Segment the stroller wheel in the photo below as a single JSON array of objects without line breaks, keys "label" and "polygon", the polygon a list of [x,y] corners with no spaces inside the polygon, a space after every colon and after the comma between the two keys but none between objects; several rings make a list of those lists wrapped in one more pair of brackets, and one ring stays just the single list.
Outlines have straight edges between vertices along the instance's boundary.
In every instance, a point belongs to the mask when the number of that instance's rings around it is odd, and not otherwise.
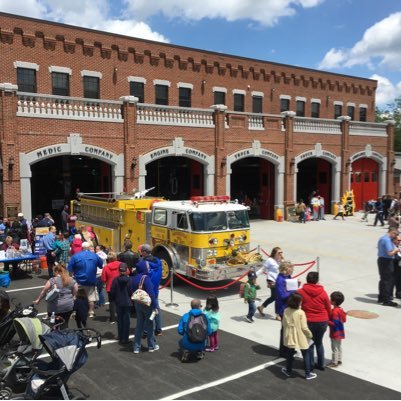
[{"label": "stroller wheel", "polygon": [[8,387],[4,387],[4,388],[0,390],[0,400],[7,400],[11,399],[12,394],[12,390]]}]

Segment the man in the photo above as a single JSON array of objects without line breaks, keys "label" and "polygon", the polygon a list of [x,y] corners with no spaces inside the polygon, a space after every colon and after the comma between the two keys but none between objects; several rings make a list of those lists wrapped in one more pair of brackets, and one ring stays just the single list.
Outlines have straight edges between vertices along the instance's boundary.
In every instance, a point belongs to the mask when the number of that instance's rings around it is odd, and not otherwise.
[{"label": "man", "polygon": [[49,227],[53,225],[54,225],[54,221],[51,216],[50,213],[45,213],[43,218],[37,223],[36,227]]},{"label": "man", "polygon": [[386,234],[381,237],[378,242],[378,266],[380,278],[379,283],[379,291],[378,302],[386,306],[398,307],[398,304],[392,301],[392,296],[394,284],[394,260],[395,256],[400,250],[394,245],[393,240],[397,237],[398,233],[397,229],[391,227]]},{"label": "man", "polygon": [[98,299],[96,284],[97,279],[96,278],[97,268],[103,268],[103,260],[95,253],[90,251],[90,244],[87,242],[82,242],[82,251],[72,256],[68,265],[68,270],[73,273],[75,279],[79,286],[85,289],[88,298],[89,306],[89,312],[88,316],[93,319],[95,315],[94,314],[95,303]]},{"label": "man", "polygon": [[132,251],[132,247],[133,245],[131,240],[128,239],[124,241],[124,249],[126,250],[118,255],[118,260],[125,263],[129,269],[131,274],[132,274],[135,268],[135,267],[139,260],[139,254]]},{"label": "man", "polygon": [[381,224],[381,226],[384,226],[383,207],[383,203],[381,198],[378,198],[375,204],[375,208],[376,214],[374,222],[374,224],[372,225],[376,226],[379,220]]},{"label": "man", "polygon": [[25,218],[23,213],[21,212],[19,212],[17,216],[18,220],[21,225],[22,226],[26,226],[27,230],[31,229],[30,228],[30,225],[27,219]]},{"label": "man", "polygon": [[69,207],[68,205],[64,205],[64,207],[61,213],[61,217],[62,231],[63,233],[69,231],[68,223],[69,215]]},{"label": "man", "polygon": [[48,268],[48,272],[49,278],[52,278],[54,274],[53,273],[53,268],[56,261],[55,245],[56,235],[56,227],[54,226],[50,226],[49,229],[49,233],[44,236],[43,239],[43,245],[46,251],[46,259]]},{"label": "man", "polygon": [[394,263],[394,281],[395,297],[399,299],[401,299],[401,236],[397,234],[397,236],[394,240],[394,245],[398,248],[398,252],[395,256]]},{"label": "man", "polygon": [[162,276],[162,265],[161,260],[152,254],[150,245],[144,244],[139,247],[142,260],[146,261],[149,267],[148,274],[151,279],[154,289],[155,296],[157,301],[157,307],[158,313],[155,317],[155,335],[158,336],[162,335],[161,310],[160,310],[158,302],[159,288]]},{"label": "man", "polygon": [[[178,333],[183,336],[179,341],[179,345],[182,352],[181,361],[184,362],[188,361],[190,354],[195,353],[198,359],[203,359],[204,355],[204,351],[206,347],[206,342],[207,336],[211,335],[211,329],[209,321],[203,313],[201,307],[202,309],[201,301],[198,299],[193,299],[191,302],[191,310],[182,316],[179,323],[178,328]],[[197,342],[191,341],[190,336],[188,332],[188,326],[190,322],[191,315],[195,317],[204,316],[203,322],[205,331],[205,341]]]}]

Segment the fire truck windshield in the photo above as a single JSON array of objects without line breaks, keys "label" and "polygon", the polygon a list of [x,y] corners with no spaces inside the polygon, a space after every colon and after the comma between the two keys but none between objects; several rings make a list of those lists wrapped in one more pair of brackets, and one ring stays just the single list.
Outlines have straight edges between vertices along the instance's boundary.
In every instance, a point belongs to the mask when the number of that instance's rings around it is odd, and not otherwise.
[{"label": "fire truck windshield", "polygon": [[248,213],[244,209],[239,211],[219,212],[207,212],[203,213],[193,212],[190,215],[190,220],[192,231],[196,232],[199,231],[223,231],[229,229],[234,229],[249,228],[249,224]]}]

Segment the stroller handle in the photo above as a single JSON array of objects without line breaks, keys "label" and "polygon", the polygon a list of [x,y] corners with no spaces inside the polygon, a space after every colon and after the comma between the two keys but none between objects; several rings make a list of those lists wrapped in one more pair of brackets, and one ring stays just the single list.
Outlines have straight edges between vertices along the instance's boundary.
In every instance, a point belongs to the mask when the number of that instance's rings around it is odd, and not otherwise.
[{"label": "stroller handle", "polygon": [[93,339],[96,339],[97,343],[97,347],[98,349],[101,348],[101,333],[98,331],[94,329],[88,328],[81,328],[79,329],[78,329],[73,330],[79,333],[79,334],[89,342],[92,342]]}]

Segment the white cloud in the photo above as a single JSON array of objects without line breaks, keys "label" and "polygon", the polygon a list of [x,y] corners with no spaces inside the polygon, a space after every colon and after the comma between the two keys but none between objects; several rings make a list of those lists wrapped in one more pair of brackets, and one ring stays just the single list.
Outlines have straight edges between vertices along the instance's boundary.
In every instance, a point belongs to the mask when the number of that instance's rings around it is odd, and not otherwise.
[{"label": "white cloud", "polygon": [[10,0],[0,0],[0,11],[37,18],[60,22],[72,25],[80,26],[129,36],[133,36],[155,41],[166,42],[170,41],[166,37],[159,33],[152,30],[150,26],[144,22],[133,19],[117,19],[110,17],[110,0],[26,0],[22,1]]},{"label": "white cloud", "polygon": [[401,97],[401,81],[395,85],[387,78],[376,74],[369,77],[378,81],[378,87],[376,93],[376,102],[377,106],[382,107],[390,103],[393,103],[395,99]]},{"label": "white cloud", "polygon": [[383,68],[395,71],[401,71],[401,12],[397,12],[378,22],[366,30],[361,40],[356,43],[351,49],[332,49],[327,53],[319,64],[319,68],[348,68],[360,65],[365,65],[372,69],[377,65]]},{"label": "white cloud", "polygon": [[123,0],[127,7],[127,11],[141,19],[145,19],[156,14],[161,13],[170,18],[180,18],[186,20],[216,19],[219,18],[229,21],[248,19],[252,20],[264,26],[273,26],[278,23],[278,19],[282,17],[295,15],[296,11],[296,7],[310,8],[318,5],[326,0],[211,0],[193,1],[189,4],[189,0]]}]

